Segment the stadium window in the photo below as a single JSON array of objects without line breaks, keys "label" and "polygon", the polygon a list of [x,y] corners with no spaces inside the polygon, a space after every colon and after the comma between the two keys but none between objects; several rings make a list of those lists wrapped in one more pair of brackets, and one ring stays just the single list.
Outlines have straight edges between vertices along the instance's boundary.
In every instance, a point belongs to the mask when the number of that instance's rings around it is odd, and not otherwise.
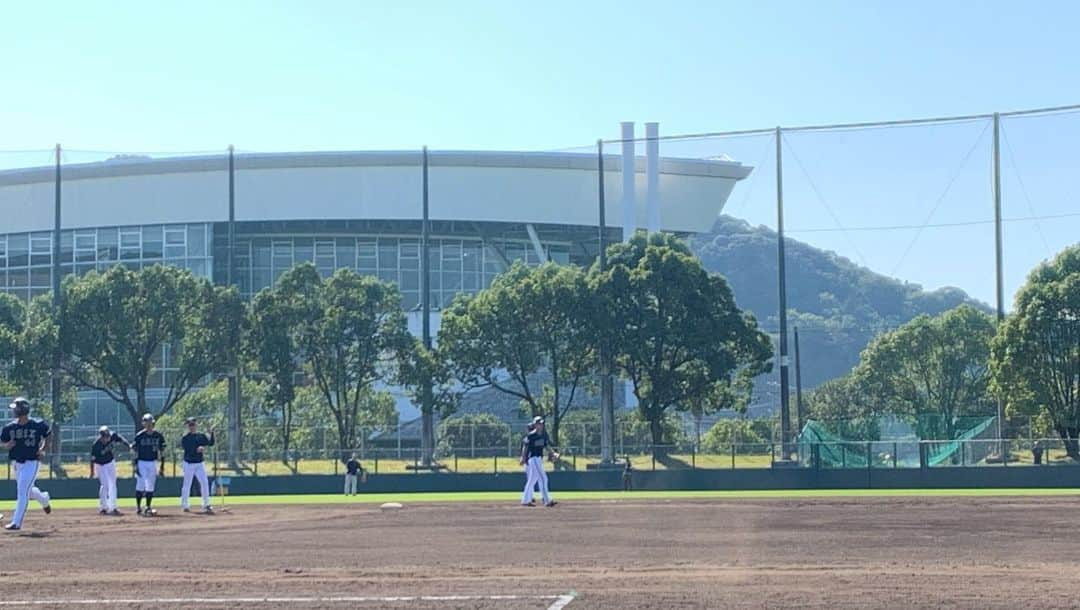
[{"label": "stadium window", "polygon": [[104,228],[97,231],[97,262],[110,262],[119,260],[118,245],[118,230],[115,228]]},{"label": "stadium window", "polygon": [[162,228],[159,224],[152,226],[146,226],[142,227],[142,258],[146,260],[162,259],[163,255],[163,249]]},{"label": "stadium window", "polygon": [[203,257],[207,255],[206,246],[207,242],[206,235],[207,226],[203,224],[195,224],[187,226],[187,255],[195,257]]},{"label": "stadium window", "polygon": [[313,262],[314,251],[312,238],[306,237],[299,237],[294,239],[294,264]]},{"label": "stadium window", "polygon": [[336,243],[336,268],[348,268],[356,271],[356,242],[355,238],[337,238]]},{"label": "stadium window", "polygon": [[164,230],[164,241],[165,247],[164,252],[164,256],[171,259],[176,258],[181,258],[187,255],[187,232],[186,227],[166,227]]},{"label": "stadium window", "polygon": [[130,229],[126,230],[120,230],[119,235],[119,248],[120,260],[136,260],[141,257],[142,236],[141,232],[136,229]]},{"label": "stadium window", "polygon": [[7,246],[7,256],[9,268],[20,267],[26,267],[29,263],[29,236],[25,234],[8,235]]},{"label": "stadium window", "polygon": [[314,245],[315,251],[315,264],[318,271],[325,277],[333,274],[336,266],[335,243],[333,240],[316,240]]},{"label": "stadium window", "polygon": [[29,285],[29,270],[25,268],[8,271],[8,288],[27,288]]},{"label": "stadium window", "polygon": [[0,269],[6,268],[7,264],[7,244],[6,237],[0,236]]},{"label": "stadium window", "polygon": [[376,275],[378,268],[377,243],[374,239],[361,239],[357,241],[357,257],[356,268],[359,273],[366,275]]},{"label": "stadium window", "polygon": [[73,262],[73,243],[74,237],[72,232],[65,231],[61,233],[60,262],[63,264],[69,264]]},{"label": "stadium window", "polygon": [[271,245],[272,259],[272,267],[277,268],[290,268],[293,263],[293,245],[291,240],[274,240]]},{"label": "stadium window", "polygon": [[271,264],[271,242],[265,238],[254,238],[251,243],[252,258],[254,267],[270,268]]},{"label": "stadium window", "polygon": [[97,235],[95,231],[77,231],[74,235],[74,260],[77,262],[95,262],[97,259]]},{"label": "stadium window", "polygon": [[30,282],[31,288],[41,288],[47,290],[51,288],[51,267],[32,267],[30,273]]},{"label": "stadium window", "polygon": [[30,239],[31,257],[31,265],[47,265],[51,264],[52,237],[48,234],[33,234]]}]

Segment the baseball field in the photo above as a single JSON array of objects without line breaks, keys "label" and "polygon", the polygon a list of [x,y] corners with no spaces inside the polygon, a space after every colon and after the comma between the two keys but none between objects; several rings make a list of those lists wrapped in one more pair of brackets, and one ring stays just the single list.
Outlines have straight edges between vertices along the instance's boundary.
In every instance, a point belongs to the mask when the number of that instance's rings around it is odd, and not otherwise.
[{"label": "baseball field", "polygon": [[[928,492],[710,492],[561,494],[556,508],[520,507],[514,494],[460,494],[452,495],[227,497],[225,511],[211,516],[180,513],[175,499],[160,499],[156,518],[98,516],[93,501],[59,501],[49,516],[34,504],[21,532],[3,533],[0,548],[6,558],[0,582],[0,606],[69,607],[79,605],[146,607],[469,608],[699,608],[860,607],[1063,608],[1080,606],[1079,496],[1073,491],[1033,490],[947,491]],[[380,502],[401,501],[403,510],[380,510]]]}]

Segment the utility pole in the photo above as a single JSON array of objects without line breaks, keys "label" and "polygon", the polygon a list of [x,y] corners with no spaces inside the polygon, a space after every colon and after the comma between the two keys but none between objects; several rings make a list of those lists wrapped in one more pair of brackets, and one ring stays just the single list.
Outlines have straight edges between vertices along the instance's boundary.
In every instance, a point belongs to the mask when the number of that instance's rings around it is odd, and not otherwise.
[{"label": "utility pole", "polygon": [[[614,464],[614,449],[615,427],[613,396],[613,381],[610,369],[609,348],[601,343],[599,356],[600,360],[601,392],[601,464]],[[598,262],[598,269],[600,273],[604,273],[606,269],[606,223],[605,178],[603,151],[603,142],[601,138],[597,143],[598,187],[598,241],[599,245]]]},{"label": "utility pole", "polygon": [[[422,215],[421,238],[421,289],[422,341],[425,349],[430,350],[432,346],[430,323],[430,272],[429,249],[429,166],[428,149],[425,145],[422,149]],[[423,465],[430,466],[433,457],[434,439],[433,403],[431,380],[425,378],[421,392],[421,448]]]},{"label": "utility pole", "polygon": [[[52,302],[54,313],[58,320],[61,304],[61,267],[60,263],[61,253],[62,183],[61,163],[62,151],[61,145],[57,144],[55,148],[54,199],[54,224],[52,244]],[[56,415],[62,412],[61,404],[62,396],[60,368],[61,352],[58,344],[53,356],[53,360],[50,375],[50,398],[53,408],[54,422],[59,425],[61,423]],[[55,436],[55,442],[51,467],[55,469],[60,458],[62,437],[58,432]]]},{"label": "utility pole", "polygon": [[777,246],[778,280],[779,345],[780,359],[779,365],[781,400],[781,425],[782,461],[787,461],[790,456],[791,426],[789,388],[787,318],[786,271],[783,205],[782,131],[779,126],[775,128],[776,161],[776,182],[777,228],[778,233]]},{"label": "utility pole", "polygon": [[[229,403],[227,416],[228,438],[228,463],[234,467],[239,464],[240,453],[242,449],[241,436],[242,436],[240,411],[242,402],[241,375],[242,377],[239,354],[239,346],[235,346],[237,353],[236,362],[228,378],[228,385]],[[235,170],[234,145],[229,145],[228,150],[228,221],[227,230],[226,285],[230,287],[235,286],[234,280],[235,254],[236,247],[235,240]]]}]

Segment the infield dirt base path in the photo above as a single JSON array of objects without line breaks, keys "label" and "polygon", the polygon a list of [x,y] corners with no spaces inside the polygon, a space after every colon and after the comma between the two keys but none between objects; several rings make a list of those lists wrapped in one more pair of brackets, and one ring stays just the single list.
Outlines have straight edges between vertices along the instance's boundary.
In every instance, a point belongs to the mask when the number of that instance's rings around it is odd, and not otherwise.
[{"label": "infield dirt base path", "polygon": [[[443,600],[284,601],[267,606],[427,608],[548,608],[559,594],[576,593],[567,608],[700,608],[861,607],[1080,608],[1080,500],[1067,498],[876,498],[796,501],[787,500],[617,501],[570,502],[551,509],[474,503],[420,504],[386,514],[371,504],[323,506],[240,506],[215,516],[187,515],[166,507],[158,518],[103,517],[90,510],[58,510],[48,517],[34,509],[20,533],[1,532],[0,609],[18,601],[102,600],[101,608],[119,604],[114,600],[359,597],[442,596]],[[147,601],[125,607],[188,607],[205,604]],[[494,596],[521,595],[522,599],[488,599]],[[224,601],[215,607],[253,605]],[[482,596],[453,601],[447,596]]]}]

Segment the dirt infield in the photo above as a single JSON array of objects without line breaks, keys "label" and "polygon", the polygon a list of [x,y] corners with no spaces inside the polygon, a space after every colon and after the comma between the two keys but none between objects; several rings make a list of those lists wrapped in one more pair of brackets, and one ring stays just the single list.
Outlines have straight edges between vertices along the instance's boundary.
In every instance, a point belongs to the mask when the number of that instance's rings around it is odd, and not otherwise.
[{"label": "dirt infield", "polygon": [[53,602],[102,600],[100,606],[187,607],[225,599],[218,606],[445,608],[540,608],[871,607],[1060,608],[1080,606],[1080,512],[1072,498],[879,498],[873,499],[569,502],[552,509],[469,503],[415,505],[384,514],[375,505],[299,506],[242,506],[216,516],[186,515],[168,507],[155,519],[101,517],[92,511],[65,509],[46,517],[34,507],[21,533],[2,532],[0,547],[6,559],[0,575],[0,609],[21,601]]}]

